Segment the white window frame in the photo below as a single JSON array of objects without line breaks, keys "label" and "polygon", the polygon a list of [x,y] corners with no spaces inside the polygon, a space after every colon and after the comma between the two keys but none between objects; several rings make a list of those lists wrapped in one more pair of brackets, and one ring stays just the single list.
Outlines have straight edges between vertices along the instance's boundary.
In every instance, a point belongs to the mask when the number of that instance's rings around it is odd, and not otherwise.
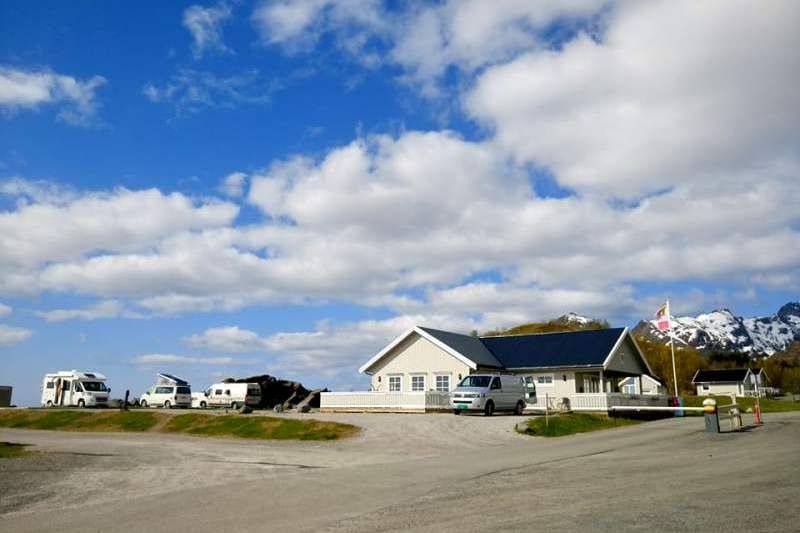
[{"label": "white window frame", "polygon": [[[450,373],[434,373],[434,390],[438,392],[449,392],[451,389],[452,381],[452,377]],[[447,389],[439,389],[439,378],[447,378]]]},{"label": "white window frame", "polygon": [[[412,374],[409,383],[411,392],[424,392],[426,389],[427,382],[426,378],[426,374]],[[415,379],[422,378],[422,389],[415,389]]]},{"label": "white window frame", "polygon": [[[403,379],[403,375],[391,375],[387,376],[389,392],[402,392]],[[392,379],[396,379],[399,381],[398,388],[394,389],[392,386]]]},{"label": "white window frame", "polygon": [[[534,374],[535,382],[537,387],[554,387],[555,379],[553,374]],[[549,383],[547,381],[549,377]]]}]

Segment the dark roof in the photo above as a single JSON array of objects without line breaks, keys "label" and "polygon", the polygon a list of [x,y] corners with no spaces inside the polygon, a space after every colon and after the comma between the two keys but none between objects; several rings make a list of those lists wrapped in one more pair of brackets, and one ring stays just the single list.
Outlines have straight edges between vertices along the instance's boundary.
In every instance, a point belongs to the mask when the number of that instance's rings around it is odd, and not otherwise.
[{"label": "dark roof", "polygon": [[748,370],[747,368],[739,368],[735,369],[720,369],[698,370],[692,381],[694,383],[719,382],[740,382],[744,380]]},{"label": "dark roof", "polygon": [[501,364],[489,350],[484,345],[479,338],[425,327],[419,327],[424,331],[455,350],[475,363],[479,366],[498,368],[502,368]]},{"label": "dark roof", "polygon": [[621,327],[608,329],[541,334],[486,337],[480,339],[484,345],[504,367],[509,369],[520,368],[588,366],[601,366],[625,330]]}]

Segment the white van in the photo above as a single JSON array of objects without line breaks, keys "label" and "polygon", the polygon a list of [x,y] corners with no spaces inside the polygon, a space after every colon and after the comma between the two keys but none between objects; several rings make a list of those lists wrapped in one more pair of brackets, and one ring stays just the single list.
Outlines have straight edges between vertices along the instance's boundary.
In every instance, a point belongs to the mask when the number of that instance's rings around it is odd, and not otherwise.
[{"label": "white van", "polygon": [[157,383],[146,391],[139,400],[140,407],[161,407],[165,408],[180,407],[191,407],[191,389],[188,382],[182,379],[169,374],[162,373],[158,375]]},{"label": "white van", "polygon": [[236,409],[244,405],[255,407],[260,406],[261,396],[261,389],[259,383],[216,383],[204,391],[202,396],[197,395],[193,400],[192,405],[200,408],[221,407],[228,407]]},{"label": "white van", "polygon": [[511,375],[498,375],[476,374],[466,376],[450,394],[450,402],[454,412],[457,415],[464,411],[483,411],[486,416],[490,416],[496,411],[504,410],[513,412],[518,415],[524,414],[526,391],[522,377]]},{"label": "white van", "polygon": [[85,407],[94,406],[103,407],[107,406],[111,389],[106,387],[105,376],[96,372],[85,372],[73,370],[46,374],[43,379],[41,401],[41,405],[46,407],[63,406],[70,406]]}]

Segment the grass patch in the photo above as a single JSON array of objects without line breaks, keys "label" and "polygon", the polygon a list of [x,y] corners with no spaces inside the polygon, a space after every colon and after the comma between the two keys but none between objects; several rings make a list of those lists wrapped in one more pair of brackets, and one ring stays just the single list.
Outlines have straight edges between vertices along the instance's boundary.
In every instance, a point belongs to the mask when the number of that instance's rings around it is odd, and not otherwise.
[{"label": "grass patch", "polygon": [[255,416],[221,416],[198,414],[186,414],[173,417],[164,428],[164,432],[185,433],[193,435],[216,436],[230,436],[242,438],[284,440],[334,440],[354,435],[360,430],[355,426],[345,424],[312,420],[298,420],[282,418]]},{"label": "grass patch", "polygon": [[147,431],[159,423],[155,413],[147,412],[103,412],[47,410],[5,410],[0,412],[0,427],[47,430],[88,431],[115,432],[115,431],[134,432]]},{"label": "grass patch", "polygon": [[531,419],[527,422],[527,427],[522,433],[536,436],[555,437],[637,424],[642,421],[597,414],[579,413],[569,413],[560,415],[552,416],[547,420],[543,417]]},{"label": "grass patch", "polygon": [[28,453],[25,449],[26,445],[8,442],[0,442],[0,459],[13,458],[20,457]]},{"label": "grass patch", "polygon": [[0,410],[0,427],[25,429],[110,432],[156,432],[179,433],[203,436],[232,437],[258,439],[330,441],[355,435],[360,429],[353,425],[309,419],[305,420],[259,416],[235,415],[185,414],[175,415],[145,411],[104,411],[33,409]]},{"label": "grass patch", "polygon": [[[779,412],[800,411],[800,402],[795,402],[790,399],[786,399],[778,400],[761,398],[760,403],[762,413],[772,413]],[[702,407],[702,401],[709,397],[703,396],[686,396],[682,398],[686,407]],[[743,410],[752,409],[755,401],[755,398],[743,397],[737,397],[736,402]],[[729,396],[711,396],[716,400],[718,405],[727,405],[731,403]],[[703,413],[697,413],[699,416]]]}]

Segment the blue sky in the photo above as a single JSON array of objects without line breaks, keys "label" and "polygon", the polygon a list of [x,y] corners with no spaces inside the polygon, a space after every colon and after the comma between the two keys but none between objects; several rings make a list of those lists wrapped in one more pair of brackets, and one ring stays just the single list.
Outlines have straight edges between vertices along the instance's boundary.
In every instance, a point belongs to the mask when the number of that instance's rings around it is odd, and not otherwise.
[{"label": "blue sky", "polygon": [[795,3],[682,6],[680,2],[382,2],[375,0],[262,1],[258,2],[163,3],[3,2],[0,11],[0,382],[13,384],[17,403],[34,404],[43,372],[74,367],[106,372],[115,391],[141,392],[160,369],[183,375],[199,388],[221,377],[268,372],[316,386],[357,389],[366,383],[355,368],[396,335],[416,323],[460,331],[483,330],[575,312],[627,325],[647,316],[668,296],[676,313],[695,313],[726,305],[741,315],[768,315],[798,296],[800,266],[800,177],[795,30]]}]

